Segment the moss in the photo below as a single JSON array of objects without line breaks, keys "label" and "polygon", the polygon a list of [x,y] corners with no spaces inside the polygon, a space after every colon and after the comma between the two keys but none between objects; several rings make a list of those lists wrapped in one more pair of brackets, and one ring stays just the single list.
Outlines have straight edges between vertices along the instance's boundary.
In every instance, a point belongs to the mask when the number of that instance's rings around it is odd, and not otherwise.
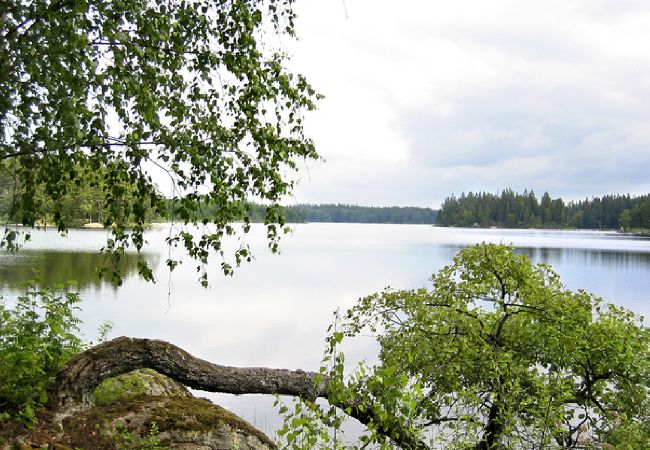
[{"label": "moss", "polygon": [[240,430],[246,434],[253,435],[266,445],[274,446],[273,442],[263,433],[239,417],[223,408],[205,399],[189,397],[171,397],[162,405],[154,408],[150,420],[156,423],[160,431],[174,430],[206,432],[214,429],[217,423],[224,423],[234,430]]},{"label": "moss", "polygon": [[145,394],[144,383],[141,378],[130,374],[125,374],[117,377],[111,378],[104,381],[95,389],[94,394],[95,405],[102,406],[118,401],[127,401],[135,397]]},{"label": "moss", "polygon": [[93,418],[85,416],[79,416],[64,421],[65,436],[62,439],[63,442],[73,448],[87,450],[114,450],[115,446],[112,437],[102,431],[102,420],[98,418]]},{"label": "moss", "polygon": [[93,394],[96,405],[101,406],[107,405],[114,402],[126,402],[143,395],[171,395],[188,396],[189,394],[185,387],[165,376],[151,369],[141,369],[104,380],[96,389]]}]

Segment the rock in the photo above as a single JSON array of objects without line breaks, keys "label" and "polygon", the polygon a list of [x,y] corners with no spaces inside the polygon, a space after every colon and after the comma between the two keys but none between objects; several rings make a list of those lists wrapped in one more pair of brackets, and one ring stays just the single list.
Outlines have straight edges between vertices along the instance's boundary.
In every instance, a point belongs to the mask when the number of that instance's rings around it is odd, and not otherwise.
[{"label": "rock", "polygon": [[94,391],[95,407],[84,414],[80,414],[64,422],[65,436],[60,440],[76,448],[111,448],[101,446],[129,442],[152,448],[159,444],[163,448],[183,450],[264,450],[276,448],[273,442],[264,434],[237,416],[207,400],[193,397],[185,386],[151,369],[141,369],[106,380]]},{"label": "rock", "polygon": [[193,397],[186,387],[152,370],[142,369],[106,380],[94,391],[95,403],[93,407],[68,417],[61,422],[53,421],[51,415],[44,415],[32,431],[19,426],[6,436],[14,441],[5,441],[0,429],[0,450],[43,448],[50,450],[113,450],[122,449],[175,450],[273,450],[277,448],[266,435],[239,417],[205,399]]},{"label": "rock", "polygon": [[65,432],[60,441],[73,448],[92,449],[108,449],[125,442],[148,448],[166,448],[180,450],[269,450],[277,448],[266,435],[235,415],[205,399],[190,397],[156,396],[143,395],[126,402],[116,402],[102,406],[96,406],[87,412],[65,419],[63,424]]}]

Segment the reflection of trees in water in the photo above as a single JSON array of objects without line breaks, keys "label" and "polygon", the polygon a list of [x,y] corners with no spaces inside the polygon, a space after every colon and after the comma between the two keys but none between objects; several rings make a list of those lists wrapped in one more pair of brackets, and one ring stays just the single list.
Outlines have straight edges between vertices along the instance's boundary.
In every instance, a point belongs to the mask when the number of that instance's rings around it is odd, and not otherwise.
[{"label": "reflection of trees in water", "polygon": [[[650,268],[650,253],[644,252],[600,249],[570,248],[519,247],[514,251],[525,255],[534,262],[548,264],[552,266],[561,264],[572,265],[581,265],[588,267],[621,268],[628,269],[641,269],[646,270]],[[449,245],[450,254],[454,254],[464,247],[455,245]]]},{"label": "reflection of trees in water", "polygon": [[650,253],[640,252],[629,252],[617,250],[589,249],[563,248],[517,248],[517,252],[522,253],[534,261],[546,263],[552,265],[559,263],[575,265],[594,266],[599,266],[607,268],[639,268],[644,269],[650,267]]},{"label": "reflection of trees in water", "polygon": [[[111,282],[111,271],[116,268],[122,275],[123,279],[137,275],[137,263],[139,259],[145,259],[153,268],[158,264],[159,256],[152,254],[126,254],[121,256],[120,261],[116,264],[106,255],[95,252],[68,252],[47,250],[43,251],[23,249],[17,253],[0,253],[0,288],[7,288],[14,289],[21,288],[26,281],[36,279],[49,286],[74,280],[80,290],[89,287],[98,288]],[[105,279],[99,280],[96,269],[106,267]]]}]

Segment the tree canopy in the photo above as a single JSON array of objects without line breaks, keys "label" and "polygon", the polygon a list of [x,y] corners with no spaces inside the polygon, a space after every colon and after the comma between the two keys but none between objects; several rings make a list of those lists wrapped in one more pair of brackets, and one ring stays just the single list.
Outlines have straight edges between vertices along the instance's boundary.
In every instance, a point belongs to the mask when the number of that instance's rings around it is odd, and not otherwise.
[{"label": "tree canopy", "polygon": [[[398,428],[421,439],[407,448],[427,449],[432,442],[444,443],[443,448],[484,449],[617,448],[628,449],[647,448],[650,441],[650,426],[647,413],[650,382],[650,332],[639,317],[583,291],[573,292],[565,287],[550,266],[531,263],[525,256],[515,254],[510,246],[483,244],[462,250],[451,264],[432,276],[432,288],[407,291],[388,290],[363,298],[350,310],[331,335],[327,359],[332,365],[328,373],[340,396],[357,409],[370,412],[374,418],[361,442],[385,442],[385,430]],[[304,418],[329,426],[340,421],[333,410],[325,411],[315,404],[299,405],[283,429],[288,448],[300,448],[304,442],[321,442],[332,437]],[[347,377],[343,356],[335,351],[339,342],[370,334],[376,337],[380,347],[379,362],[373,366],[362,366]]]},{"label": "tree canopy", "polygon": [[[155,182],[165,178],[172,188],[175,222],[187,225],[206,225],[208,221],[199,216],[200,205],[208,201],[219,206],[218,214],[211,218],[212,227],[193,234],[184,228],[169,237],[169,244],[185,246],[189,254],[205,266],[210,250],[221,253],[221,238],[236,231],[228,223],[245,215],[242,205],[251,197],[266,201],[269,245],[276,249],[282,214],[277,202],[294,187],[293,173],[302,159],[318,158],[312,143],[303,133],[303,112],[312,109],[318,96],[303,76],[291,73],[286,67],[287,55],[282,52],[282,38],[294,38],[294,14],[291,0],[170,0],[154,2],[143,0],[29,0],[2,1],[0,21],[0,165],[12,181],[11,219],[32,227],[37,222],[44,197],[52,203],[54,224],[63,231],[68,226],[62,202],[73,188],[89,181],[103,190],[103,223],[115,226],[105,249],[119,253],[127,247],[142,248],[144,217],[149,208],[161,215],[169,213]],[[240,247],[234,256],[237,262],[250,256],[246,247]],[[222,268],[227,274],[232,268],[225,255]],[[16,234],[7,231],[3,243],[10,243]],[[140,271],[151,278],[151,271],[143,264]]]}]

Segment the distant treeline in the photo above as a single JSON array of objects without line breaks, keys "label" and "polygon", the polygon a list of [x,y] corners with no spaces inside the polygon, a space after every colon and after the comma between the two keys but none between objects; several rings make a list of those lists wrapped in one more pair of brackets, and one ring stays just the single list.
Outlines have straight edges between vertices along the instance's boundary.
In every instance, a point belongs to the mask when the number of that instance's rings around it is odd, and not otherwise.
[{"label": "distant treeline", "polygon": [[484,192],[463,194],[458,198],[454,196],[447,198],[443,204],[437,218],[436,225],[469,227],[474,226],[485,227],[494,226],[512,228],[564,228],[587,229],[650,229],[650,194],[641,196],[619,195],[610,195],[566,203],[560,198],[553,199],[545,192],[539,201],[532,190],[520,194],[508,189],[497,195]]},{"label": "distant treeline", "polygon": [[313,205],[303,204],[301,205],[291,206],[287,208],[287,217],[289,217],[290,212],[294,212],[297,216],[302,216],[306,222],[364,223],[410,224],[435,224],[438,211],[429,208],[415,207],[372,207],[342,204],[329,204]]},{"label": "distant treeline", "polygon": [[[293,206],[284,207],[285,221],[289,223],[321,222],[348,223],[376,223],[399,224],[435,224],[437,211],[429,208],[413,207],[372,207],[342,204],[324,204],[318,205],[301,204]],[[252,203],[247,205],[247,215],[251,222],[263,222],[267,212],[267,206]],[[217,211],[207,205],[201,212],[208,218]]]}]

